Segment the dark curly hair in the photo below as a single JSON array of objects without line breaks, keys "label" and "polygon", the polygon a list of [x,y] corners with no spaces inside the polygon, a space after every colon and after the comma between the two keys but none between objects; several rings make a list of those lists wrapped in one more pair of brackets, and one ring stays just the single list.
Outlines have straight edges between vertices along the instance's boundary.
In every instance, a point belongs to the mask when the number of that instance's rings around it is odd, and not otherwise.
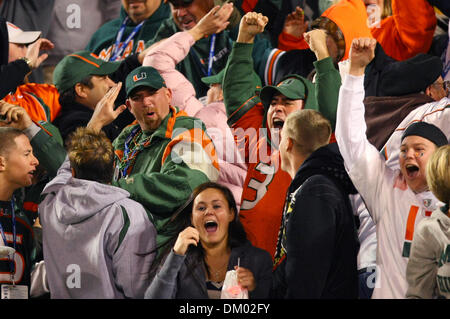
[{"label": "dark curly hair", "polygon": [[[215,189],[219,191],[224,195],[229,207],[235,214],[235,218],[230,222],[228,230],[228,244],[230,248],[237,247],[243,245],[248,241],[246,233],[242,224],[239,219],[236,202],[232,192],[226,186],[213,182],[206,182],[196,187],[186,202],[175,213],[167,225],[167,228],[171,228],[172,237],[164,244],[155,249],[160,250],[159,254],[151,268],[150,273],[154,274],[157,268],[165,257],[169,254],[175,243],[179,233],[187,227],[191,225],[191,219],[193,207],[193,203],[196,197],[204,191],[208,189]],[[188,273],[191,273],[194,269],[200,265],[204,265],[208,273],[209,273],[208,267],[204,260],[204,250],[200,242],[197,246],[191,245],[186,253],[189,257],[185,261],[189,270]]]}]

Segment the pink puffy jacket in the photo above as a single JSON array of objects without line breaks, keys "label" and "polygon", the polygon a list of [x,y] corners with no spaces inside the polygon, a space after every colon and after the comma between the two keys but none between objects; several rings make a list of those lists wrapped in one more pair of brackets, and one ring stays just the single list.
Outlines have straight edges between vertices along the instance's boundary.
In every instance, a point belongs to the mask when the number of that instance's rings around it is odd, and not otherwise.
[{"label": "pink puffy jacket", "polygon": [[220,171],[218,182],[227,186],[233,193],[239,210],[240,205],[243,185],[247,170],[245,162],[243,158],[237,149],[232,132],[227,123],[227,117],[224,102],[215,102],[205,106],[196,98],[194,88],[184,75],[175,69],[175,66],[186,57],[191,47],[195,42],[192,36],[187,32],[178,32],[169,38],[160,42],[150,49],[143,61],[143,66],[151,66],[158,70],[164,79],[168,88],[172,89],[172,104],[183,110],[191,116],[199,118],[205,123],[208,135],[210,136],[214,143],[219,161]]}]

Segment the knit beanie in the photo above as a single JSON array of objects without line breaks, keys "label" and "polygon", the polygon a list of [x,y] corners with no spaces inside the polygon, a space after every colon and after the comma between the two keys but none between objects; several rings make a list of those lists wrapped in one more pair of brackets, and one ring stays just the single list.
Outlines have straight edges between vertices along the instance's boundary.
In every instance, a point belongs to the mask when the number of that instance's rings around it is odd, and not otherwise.
[{"label": "knit beanie", "polygon": [[424,122],[415,122],[409,126],[404,132],[402,136],[401,141],[408,136],[419,136],[424,138],[434,143],[438,147],[448,144],[447,138],[443,132],[436,126],[432,124]]}]

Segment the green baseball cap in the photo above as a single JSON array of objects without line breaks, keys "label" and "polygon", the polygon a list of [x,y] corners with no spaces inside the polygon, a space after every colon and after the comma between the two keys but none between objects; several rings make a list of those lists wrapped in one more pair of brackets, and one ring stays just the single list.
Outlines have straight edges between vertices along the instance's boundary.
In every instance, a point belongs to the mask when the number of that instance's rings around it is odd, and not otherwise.
[{"label": "green baseball cap", "polygon": [[[215,84],[219,84],[223,85],[223,80],[226,68],[224,68],[217,74],[205,77],[202,77],[201,80],[202,82],[208,85]],[[262,85],[259,77],[254,71],[252,74],[252,80],[257,91],[261,90]]]},{"label": "green baseball cap", "polygon": [[79,51],[65,56],[56,66],[53,75],[53,81],[59,92],[62,93],[73,87],[89,75],[108,75],[114,72],[118,69],[120,62],[110,62],[102,60],[96,55],[88,51]]},{"label": "green baseball cap", "polygon": [[308,80],[298,75],[292,74],[285,77],[275,86],[266,86],[262,89],[260,94],[260,98],[265,109],[267,110],[269,107],[272,99],[275,94],[279,93],[283,95],[287,98],[293,100],[302,100],[307,98],[308,92],[309,84],[305,82]]},{"label": "green baseball cap", "polygon": [[149,87],[158,90],[163,87],[167,87],[164,80],[156,69],[152,67],[148,66],[142,66],[135,69],[129,73],[126,79],[126,92],[127,98],[129,97],[131,92],[135,89],[139,87]]},{"label": "green baseball cap", "polygon": [[201,79],[202,82],[208,85],[215,84],[221,84],[222,86],[222,83],[225,71],[225,68],[218,73],[214,75],[203,77]]}]

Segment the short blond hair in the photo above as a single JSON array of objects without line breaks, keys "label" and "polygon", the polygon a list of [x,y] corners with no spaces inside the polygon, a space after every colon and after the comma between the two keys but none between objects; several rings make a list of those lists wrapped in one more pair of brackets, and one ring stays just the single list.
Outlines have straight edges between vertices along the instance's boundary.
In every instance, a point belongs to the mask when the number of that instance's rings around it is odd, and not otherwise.
[{"label": "short blond hair", "polygon": [[450,145],[447,144],[439,148],[433,153],[428,161],[426,168],[426,175],[427,183],[430,189],[435,196],[441,201],[448,204],[450,200]]},{"label": "short blond hair", "polygon": [[0,127],[0,156],[8,157],[11,150],[15,149],[17,146],[15,140],[18,136],[23,135],[25,135],[22,131],[15,128],[9,127]]},{"label": "short blond hair", "polygon": [[78,127],[69,137],[67,144],[67,149],[70,163],[75,172],[75,178],[90,180],[102,183],[109,183],[112,181],[114,160],[114,150],[112,144],[103,131],[97,132],[91,129],[84,127]]},{"label": "short blond hair", "polygon": [[312,153],[319,148],[328,144],[329,142],[332,131],[330,121],[317,111],[309,109],[304,109],[290,113],[286,119],[283,128],[283,133],[287,137],[291,138],[294,142],[294,146],[301,154],[308,155]]}]

